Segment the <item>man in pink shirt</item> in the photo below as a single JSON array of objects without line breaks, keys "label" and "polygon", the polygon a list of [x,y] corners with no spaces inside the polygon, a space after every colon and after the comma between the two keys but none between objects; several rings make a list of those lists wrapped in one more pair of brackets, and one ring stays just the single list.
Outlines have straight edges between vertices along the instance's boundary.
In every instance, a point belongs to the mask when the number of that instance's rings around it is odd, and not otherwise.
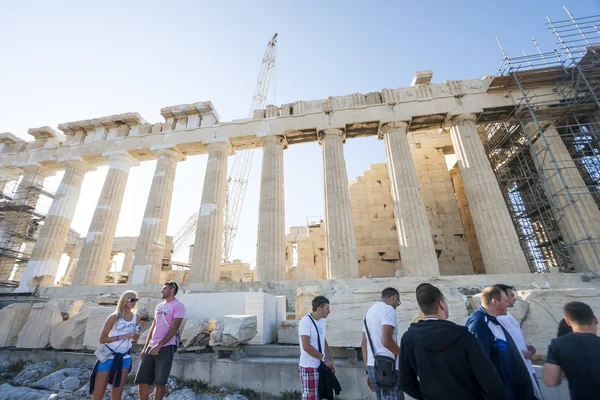
[{"label": "man in pink shirt", "polygon": [[154,400],[162,400],[165,394],[165,388],[170,372],[174,355],[177,350],[177,335],[182,322],[185,316],[185,306],[175,296],[178,290],[178,286],[175,282],[171,281],[164,284],[161,293],[164,300],[155,308],[155,317],[151,327],[144,347],[140,354],[142,359],[134,382],[138,385],[140,400],[149,400],[152,384],[156,384],[154,395]]}]

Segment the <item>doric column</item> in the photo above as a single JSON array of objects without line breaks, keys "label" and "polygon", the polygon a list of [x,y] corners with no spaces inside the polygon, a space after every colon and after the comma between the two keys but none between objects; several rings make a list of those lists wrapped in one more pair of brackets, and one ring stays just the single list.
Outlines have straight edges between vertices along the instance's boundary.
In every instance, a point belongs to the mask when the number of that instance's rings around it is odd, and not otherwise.
[{"label": "doric column", "polygon": [[57,190],[54,199],[41,228],[31,256],[28,262],[19,286],[17,290],[24,292],[34,290],[36,286],[52,286],[55,281],[57,272],[69,233],[70,227],[80,195],[81,186],[86,173],[95,168],[79,157],[65,162],[65,173]]},{"label": "doric column", "polygon": [[439,276],[440,272],[432,236],[423,200],[421,196],[418,180],[407,137],[408,125],[404,122],[391,122],[383,125],[380,130],[384,140],[388,165],[388,170],[394,207],[400,250],[400,256],[405,276]]},{"label": "doric column", "polygon": [[69,263],[68,261],[67,267],[64,274],[60,280],[60,285],[71,285],[76,267],[78,262],[80,253],[80,249],[76,254],[72,253],[68,254],[69,258]]},{"label": "doric column", "polygon": [[227,167],[228,156],[232,153],[231,146],[227,140],[206,142],[206,147],[208,151],[208,159],[196,231],[193,256],[189,282],[202,282],[219,281],[220,275],[220,267],[222,255],[222,248],[224,217],[224,209],[226,197]]},{"label": "doric column", "polygon": [[456,164],[450,171],[451,177],[463,226],[465,237],[473,265],[474,272],[477,274],[484,274],[485,270],[481,253],[474,226],[460,170]]},{"label": "doric column", "polygon": [[349,192],[347,171],[344,157],[343,144],[345,140],[345,133],[339,129],[328,129],[319,133],[319,141],[322,146],[325,194],[325,221],[326,243],[326,270],[328,279],[358,277],[358,264],[356,244]]},{"label": "doric column", "polygon": [[[532,144],[532,154],[536,162],[536,167],[545,180],[544,189],[549,200],[553,212],[566,245],[572,248],[574,259],[574,266],[579,272],[594,271],[600,271],[600,211],[577,168],[568,150],[554,125],[549,125]],[[526,128],[529,135],[534,136],[538,130],[537,124],[529,123]]]},{"label": "doric column", "polygon": [[157,154],[158,158],[148,200],[146,206],[145,212],[135,250],[135,259],[132,272],[129,276],[129,284],[154,284],[159,283],[167,229],[177,165],[184,157],[182,153],[174,147],[163,147],[161,148],[150,148]]},{"label": "doric column", "polygon": [[279,136],[264,136],[260,141],[263,151],[259,208],[259,215],[257,241],[256,280],[264,281],[282,280],[285,269],[285,228],[283,151],[287,146],[285,139]]},{"label": "doric column", "polygon": [[130,275],[131,270],[133,266],[134,260],[134,256],[135,252],[131,250],[124,252],[124,259],[121,270],[121,274],[126,274]]},{"label": "doric column", "polygon": [[55,174],[55,170],[37,163],[20,167],[23,173],[22,179],[12,196],[12,198],[9,202],[9,209],[5,211],[0,224],[0,281],[5,280],[9,278],[13,269],[15,262],[21,260],[21,250],[22,244],[26,242],[27,238],[31,239],[33,236],[30,229],[32,220],[32,213],[36,206],[43,188],[43,183],[46,178]]},{"label": "doric column", "polygon": [[72,282],[73,285],[104,285],[104,279],[110,260],[113,243],[129,172],[132,166],[138,166],[140,162],[125,150],[102,154],[109,159],[109,169],[88,232],[87,236],[82,248],[81,253]]},{"label": "doric column", "polygon": [[486,272],[490,274],[509,273],[525,273],[530,271],[505,202],[483,146],[475,124],[476,116],[471,114],[456,116],[451,123],[450,132],[468,201]]}]

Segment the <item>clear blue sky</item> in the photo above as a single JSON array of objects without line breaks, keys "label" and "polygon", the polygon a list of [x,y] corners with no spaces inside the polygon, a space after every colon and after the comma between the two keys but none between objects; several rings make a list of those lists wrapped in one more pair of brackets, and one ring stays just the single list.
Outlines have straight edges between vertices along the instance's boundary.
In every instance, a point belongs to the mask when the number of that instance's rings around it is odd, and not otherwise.
[{"label": "clear blue sky", "polygon": [[[8,131],[29,140],[28,128],[136,111],[150,122],[161,122],[160,107],[199,101],[212,100],[223,121],[247,117],[265,46],[274,33],[278,33],[277,64],[267,102],[279,105],[297,100],[321,99],[330,96],[409,86],[415,70],[432,69],[435,81],[476,78],[496,73],[502,57],[495,39],[497,35],[510,55],[535,52],[530,38],[534,35],[544,50],[553,48],[556,41],[545,25],[547,15],[555,21],[568,18],[561,5],[566,5],[576,17],[600,14],[600,0],[476,1],[240,1],[106,1],[102,2],[58,1],[1,2],[0,36],[0,94],[0,132]],[[304,225],[306,216],[323,215],[322,165],[320,148],[315,144],[292,145],[285,153],[286,226]],[[199,206],[207,156],[195,156],[179,164],[168,234],[174,233]],[[132,170],[116,235],[138,235],[155,163],[147,162]],[[258,205],[261,151],[256,152],[236,245],[233,256],[254,264]],[[372,164],[386,161],[382,143],[372,138],[351,140],[344,146],[349,179],[354,179]],[[107,168],[88,174],[72,228],[86,234]],[[47,186],[57,187],[61,174],[47,181]]]}]

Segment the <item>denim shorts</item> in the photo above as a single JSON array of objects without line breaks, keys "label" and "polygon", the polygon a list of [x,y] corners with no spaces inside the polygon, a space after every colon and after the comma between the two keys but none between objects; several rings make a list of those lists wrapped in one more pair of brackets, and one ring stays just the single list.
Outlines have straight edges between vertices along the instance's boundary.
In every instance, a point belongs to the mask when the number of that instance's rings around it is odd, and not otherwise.
[{"label": "denim shorts", "polygon": [[[112,365],[113,359],[114,358],[110,358],[104,362],[99,364],[98,367],[97,372],[103,372],[110,371]],[[130,357],[128,358],[124,358],[123,361],[123,369],[127,369],[130,370],[131,368],[132,358]]]}]

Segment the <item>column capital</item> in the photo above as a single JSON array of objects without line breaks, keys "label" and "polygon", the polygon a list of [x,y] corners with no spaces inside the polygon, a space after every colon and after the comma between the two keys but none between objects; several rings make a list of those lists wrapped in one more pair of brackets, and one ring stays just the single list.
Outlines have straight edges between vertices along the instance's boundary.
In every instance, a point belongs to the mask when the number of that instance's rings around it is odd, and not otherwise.
[{"label": "column capital", "polygon": [[287,139],[282,135],[270,135],[260,134],[256,136],[259,140],[259,144],[264,147],[265,144],[270,143],[275,143],[280,145],[284,148],[282,149],[287,149],[288,145]]},{"label": "column capital", "polygon": [[7,182],[10,181],[14,181],[18,180],[22,173],[21,169],[9,167],[3,167],[1,168],[0,169],[0,180]]},{"label": "column capital", "polygon": [[186,160],[186,157],[177,146],[173,145],[159,145],[150,147],[150,150],[160,157],[163,156],[170,157],[174,158],[177,162]]},{"label": "column capital", "polygon": [[33,162],[24,164],[18,166],[24,173],[28,173],[35,174],[44,178],[44,179],[50,176],[54,176],[56,174],[56,170],[43,164],[36,162]]},{"label": "column capital", "polygon": [[459,114],[461,115],[456,115],[449,118],[448,121],[448,125],[451,126],[456,126],[471,122],[471,123],[475,124],[477,120],[477,115],[473,114]]},{"label": "column capital", "polygon": [[136,166],[140,166],[140,161],[132,155],[128,151],[122,150],[117,150],[119,151],[114,151],[102,153],[102,156],[108,158],[110,164],[113,164],[115,162],[122,162],[126,163],[129,167]]},{"label": "column capital", "polygon": [[202,144],[204,144],[208,151],[212,150],[210,149],[218,148],[223,149],[229,152],[229,155],[233,154],[233,150],[229,140],[225,139],[210,139],[203,141]]},{"label": "column capital", "polygon": [[74,157],[64,158],[57,160],[62,163],[67,167],[77,168],[85,172],[93,171],[96,170],[96,167],[81,157]]},{"label": "column capital", "polygon": [[318,139],[318,143],[321,144],[325,136],[331,136],[340,137],[343,144],[346,140],[346,134],[344,130],[345,129],[335,128],[330,128],[328,129],[318,131],[317,135]]},{"label": "column capital", "polygon": [[393,121],[395,122],[390,122],[382,124],[379,129],[378,134],[378,139],[383,139],[384,135],[392,131],[400,131],[404,134],[406,134],[410,125],[406,122],[402,121]]}]

